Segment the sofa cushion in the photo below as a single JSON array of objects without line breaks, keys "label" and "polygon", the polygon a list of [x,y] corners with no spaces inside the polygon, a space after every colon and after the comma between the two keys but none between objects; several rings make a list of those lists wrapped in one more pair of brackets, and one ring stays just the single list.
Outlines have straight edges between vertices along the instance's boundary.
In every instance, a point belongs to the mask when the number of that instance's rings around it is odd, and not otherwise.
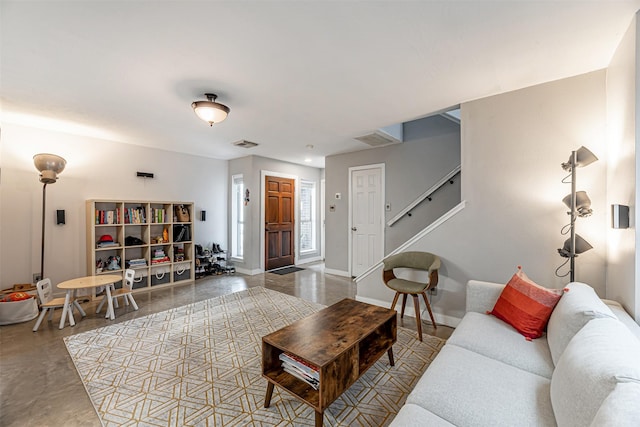
[{"label": "sofa cushion", "polygon": [[640,417],[640,383],[632,382],[617,383],[615,388],[607,397],[599,409],[590,427],[607,427],[611,426],[622,427],[637,427]]},{"label": "sofa cushion", "polygon": [[587,426],[593,421],[597,411],[619,382],[640,382],[640,342],[618,319],[602,318],[589,321],[571,340],[557,363],[551,382],[551,399],[558,426]]},{"label": "sofa cushion", "polygon": [[568,292],[566,292],[556,306],[549,320],[547,328],[547,338],[550,349],[553,362],[557,365],[561,355],[569,342],[578,331],[588,322],[593,319],[605,317],[616,318],[613,313],[600,299],[596,294],[592,287],[586,284],[578,282],[573,282],[567,285]]},{"label": "sofa cushion", "polygon": [[439,427],[452,427],[454,425],[441,418],[427,410],[417,405],[411,404],[405,404],[400,410],[390,425],[390,427],[398,426],[407,427],[418,427],[422,426]]},{"label": "sofa cushion", "polygon": [[546,337],[530,341],[524,340],[521,334],[504,322],[492,316],[473,312],[469,312],[465,315],[448,340],[447,344],[456,345],[527,371],[551,379],[554,367]]},{"label": "sofa cushion", "polygon": [[503,290],[494,307],[490,313],[511,325],[524,336],[529,339],[540,338],[543,333],[553,309],[562,295],[563,290],[548,289],[537,284],[527,277],[519,265],[518,270],[512,277]]},{"label": "sofa cushion", "polygon": [[407,398],[407,403],[418,405],[451,423],[458,426],[470,425],[483,426],[556,426],[549,394],[550,380],[514,367],[458,346],[446,344],[421,378],[414,389]]}]

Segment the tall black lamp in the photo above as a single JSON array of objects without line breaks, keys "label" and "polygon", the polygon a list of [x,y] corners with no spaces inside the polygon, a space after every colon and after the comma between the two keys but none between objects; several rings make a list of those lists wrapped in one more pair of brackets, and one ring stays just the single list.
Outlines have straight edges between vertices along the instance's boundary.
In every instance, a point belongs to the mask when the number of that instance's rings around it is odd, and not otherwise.
[{"label": "tall black lamp", "polygon": [[571,184],[571,192],[561,201],[570,209],[567,213],[570,217],[570,223],[563,227],[561,234],[565,234],[569,233],[570,237],[564,242],[563,247],[558,249],[560,256],[568,259],[570,266],[569,272],[563,275],[558,274],[558,270],[567,263],[565,261],[556,271],[556,275],[561,277],[570,276],[570,281],[575,281],[575,259],[578,255],[593,248],[589,243],[575,232],[575,222],[577,217],[586,217],[592,214],[591,201],[585,191],[576,191],[576,168],[586,166],[599,159],[589,150],[583,146],[576,151],[572,151],[568,162],[562,164],[562,168],[571,173],[561,181]]},{"label": "tall black lamp", "polygon": [[35,166],[40,173],[40,180],[43,184],[42,203],[42,224],[41,253],[40,280],[44,279],[44,258],[45,236],[45,218],[46,196],[46,188],[48,184],[52,184],[56,182],[58,178],[57,175],[63,171],[66,165],[66,160],[60,156],[44,153],[36,154],[33,158]]}]

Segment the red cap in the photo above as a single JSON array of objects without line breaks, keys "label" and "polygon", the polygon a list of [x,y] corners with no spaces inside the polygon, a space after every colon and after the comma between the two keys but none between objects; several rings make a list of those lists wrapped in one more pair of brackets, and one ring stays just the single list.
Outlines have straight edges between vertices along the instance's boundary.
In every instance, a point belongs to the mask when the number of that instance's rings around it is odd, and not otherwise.
[{"label": "red cap", "polygon": [[102,235],[99,240],[100,243],[105,242],[113,242],[113,238],[109,235]]}]

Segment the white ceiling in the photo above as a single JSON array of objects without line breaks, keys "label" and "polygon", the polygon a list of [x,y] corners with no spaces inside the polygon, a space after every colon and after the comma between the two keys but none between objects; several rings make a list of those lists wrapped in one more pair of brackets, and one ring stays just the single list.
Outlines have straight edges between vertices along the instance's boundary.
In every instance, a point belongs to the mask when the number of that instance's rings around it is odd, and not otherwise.
[{"label": "white ceiling", "polygon": [[[24,123],[26,115],[67,121],[76,124],[76,131],[133,144],[224,159],[256,154],[301,164],[309,156],[313,166],[323,167],[325,155],[368,148],[353,138],[382,127],[411,120],[470,100],[605,68],[640,5],[640,1],[304,1],[11,1],[1,0],[0,90],[3,122]],[[205,91],[218,94],[218,101],[232,108],[227,120],[210,128],[193,113],[190,103],[204,98]],[[261,144],[253,149],[236,148],[231,143],[243,139]]]}]

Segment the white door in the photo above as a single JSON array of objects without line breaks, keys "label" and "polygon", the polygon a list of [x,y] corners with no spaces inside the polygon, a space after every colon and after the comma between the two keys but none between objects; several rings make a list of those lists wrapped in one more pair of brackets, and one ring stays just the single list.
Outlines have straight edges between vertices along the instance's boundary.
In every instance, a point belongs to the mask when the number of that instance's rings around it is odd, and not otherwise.
[{"label": "white door", "polygon": [[351,184],[350,188],[351,224],[351,276],[357,276],[361,274],[374,264],[382,260],[384,253],[384,210],[383,165],[373,165],[350,169]]}]

